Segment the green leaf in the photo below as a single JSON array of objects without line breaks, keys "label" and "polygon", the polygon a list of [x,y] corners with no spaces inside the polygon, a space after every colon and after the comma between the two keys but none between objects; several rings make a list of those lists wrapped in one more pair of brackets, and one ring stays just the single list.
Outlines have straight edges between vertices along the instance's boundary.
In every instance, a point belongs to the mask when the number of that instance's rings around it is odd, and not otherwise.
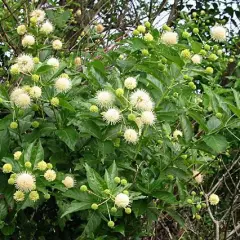
[{"label": "green leaf", "polygon": [[225,137],[221,135],[217,134],[216,135],[212,135],[204,137],[204,139],[203,139],[205,143],[217,153],[221,153],[221,152],[225,151],[226,147],[227,149],[228,143]]},{"label": "green leaf", "polygon": [[38,74],[39,75],[47,72],[54,69],[53,66],[45,64],[41,65],[36,71],[35,74]]},{"label": "green leaf", "polygon": [[121,233],[124,237],[125,235],[125,229],[124,224],[120,224],[122,225],[117,225],[116,228],[115,226],[113,231],[116,232]]},{"label": "green leaf", "polygon": [[179,168],[174,167],[170,167],[166,169],[166,174],[172,174],[174,176],[179,178],[180,179],[186,179],[188,178],[188,174],[183,170]]},{"label": "green leaf", "polygon": [[56,131],[55,134],[60,138],[58,139],[62,140],[73,152],[75,148],[75,146],[79,138],[78,132],[74,129],[76,128],[68,127],[70,128],[61,129]]},{"label": "green leaf", "polygon": [[100,224],[101,222],[101,218],[97,212],[92,212],[90,218],[89,216],[88,221],[81,236],[76,239],[77,240],[85,240],[86,238],[86,236],[88,236],[94,232],[95,232],[95,231]]},{"label": "green leaf", "polygon": [[234,114],[239,118],[240,118],[240,109],[232,105],[228,104],[229,107]]},{"label": "green leaf", "polygon": [[159,45],[157,48],[159,53],[166,58],[171,61],[174,62],[181,67],[185,64],[184,63],[180,56],[179,55],[177,51],[172,48],[167,46],[168,45],[160,44]]},{"label": "green leaf", "polygon": [[7,206],[4,199],[0,199],[0,220],[4,220],[8,213],[7,208]]},{"label": "green leaf", "polygon": [[138,217],[142,215],[146,212],[148,206],[146,205],[148,205],[146,200],[140,200],[136,201],[133,201],[132,205],[132,209],[136,217]]},{"label": "green leaf", "polygon": [[72,112],[76,111],[75,110],[73,106],[67,101],[61,98],[59,98],[59,105],[67,109]]},{"label": "green leaf", "polygon": [[195,53],[199,53],[202,48],[202,44],[198,42],[192,41],[191,43],[193,52]]},{"label": "green leaf", "polygon": [[95,199],[94,196],[95,195],[91,195],[85,192],[78,191],[80,190],[78,189],[71,189],[67,191],[62,193],[63,196],[66,197],[83,202],[93,203],[94,199]]},{"label": "green leaf", "polygon": [[193,135],[193,132],[191,123],[187,117],[187,116],[183,114],[183,115],[180,116],[181,127],[182,127],[184,137],[186,141],[187,142],[188,142],[192,139]]},{"label": "green leaf", "polygon": [[165,202],[170,204],[177,203],[177,201],[175,197],[172,193],[165,191],[156,191],[152,193],[152,197],[153,196]]},{"label": "green leaf", "polygon": [[62,214],[61,218],[67,215],[68,214],[75,212],[84,210],[89,209],[91,208],[91,204],[93,203],[85,202],[75,202],[71,203],[71,204],[67,210],[68,211],[66,211]]},{"label": "green leaf", "polygon": [[98,125],[92,121],[89,120],[89,121],[82,123],[82,127],[83,126],[85,131],[89,133],[91,135],[99,139],[101,139],[102,135],[101,136],[101,131]]},{"label": "green leaf", "polygon": [[114,178],[118,175],[117,167],[115,161],[113,163],[108,170],[105,170],[105,172],[104,179],[107,185],[108,189],[113,190],[116,185],[114,182]]},{"label": "green leaf", "polygon": [[9,151],[9,147],[10,139],[9,132],[7,129],[5,130],[0,131],[0,159],[5,156],[6,156]]},{"label": "green leaf", "polygon": [[234,89],[232,89],[232,90],[234,94],[235,101],[238,109],[240,109],[240,93],[238,92]]},{"label": "green leaf", "polygon": [[184,227],[185,223],[184,219],[175,211],[173,210],[167,209],[166,212],[174,219],[179,223],[181,227]]},{"label": "green leaf", "polygon": [[210,132],[211,131],[217,129],[221,124],[222,123],[219,119],[214,116],[213,116],[208,120],[207,125],[207,126]]},{"label": "green leaf", "polygon": [[206,126],[204,118],[198,113],[193,111],[189,111],[188,114],[188,115],[194,119],[200,126],[203,130],[207,132],[208,130],[207,126]]},{"label": "green leaf", "polygon": [[105,183],[104,181],[98,173],[93,169],[86,164],[85,167],[87,173],[87,177],[88,183],[90,187],[93,191],[97,193],[102,194],[102,193],[106,188]]}]

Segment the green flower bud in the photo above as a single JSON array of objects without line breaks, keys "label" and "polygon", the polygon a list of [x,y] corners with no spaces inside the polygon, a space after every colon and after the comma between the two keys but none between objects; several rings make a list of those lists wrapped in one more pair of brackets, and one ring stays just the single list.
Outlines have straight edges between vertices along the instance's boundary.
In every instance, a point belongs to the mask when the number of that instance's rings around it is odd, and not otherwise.
[{"label": "green flower bud", "polygon": [[203,50],[200,50],[199,54],[203,56],[206,56],[207,54],[206,50],[202,49]]},{"label": "green flower bud", "polygon": [[198,214],[195,215],[195,216],[197,220],[200,220],[201,218],[202,217]]},{"label": "green flower bud", "polygon": [[115,183],[119,184],[121,181],[122,180],[118,177],[115,177],[114,180]]},{"label": "green flower bud", "polygon": [[25,164],[24,164],[26,168],[31,168],[32,166],[31,162],[27,161],[29,162],[25,162]]},{"label": "green flower bud", "polygon": [[38,57],[34,57],[33,60],[35,64],[38,64],[40,61]]},{"label": "green flower bud", "polygon": [[211,47],[207,44],[205,46],[204,44],[204,49],[208,51],[209,51]]},{"label": "green flower bud", "polygon": [[141,25],[140,24],[137,28],[137,30],[141,33],[145,33],[146,31],[146,30],[145,26]]},{"label": "green flower bud", "polygon": [[190,59],[191,58],[191,54],[189,50],[187,49],[183,49],[185,50],[181,51],[181,56],[186,59]]},{"label": "green flower bud", "polygon": [[108,189],[105,189],[104,192],[106,194],[110,194],[112,192]]},{"label": "green flower bud", "polygon": [[95,113],[99,111],[98,107],[95,105],[91,105],[89,109],[91,113],[92,112],[96,112]]},{"label": "green flower bud", "polygon": [[193,190],[191,193],[192,196],[195,196],[196,194],[195,190],[194,192]]},{"label": "green flower bud", "polygon": [[207,206],[206,203],[202,203],[201,206],[204,208]]},{"label": "green flower bud", "polygon": [[154,41],[153,40],[153,36],[149,33],[148,33],[144,35],[144,40],[148,42]]},{"label": "green flower bud", "polygon": [[18,127],[18,123],[16,122],[11,122],[10,127],[12,129],[16,129]]},{"label": "green flower bud", "polygon": [[115,224],[113,221],[109,221],[108,223],[108,227],[112,228],[116,225]]},{"label": "green flower bud", "polygon": [[186,31],[185,30],[182,34],[182,37],[186,39],[190,37],[190,33],[189,33]]},{"label": "green flower bud", "polygon": [[157,143],[161,145],[163,142],[162,140],[158,140]]},{"label": "green flower bud", "polygon": [[170,180],[174,180],[174,176],[170,174],[166,176],[168,177],[167,178]]},{"label": "green flower bud", "polygon": [[118,97],[122,97],[124,94],[124,90],[122,88],[118,88],[115,92]]},{"label": "green flower bud", "polygon": [[12,165],[8,163],[7,163],[3,165],[2,169],[3,173],[8,173],[12,172]]},{"label": "green flower bud", "polygon": [[34,111],[38,111],[39,110],[39,106],[37,104],[33,104],[32,107],[33,112]]},{"label": "green flower bud", "polygon": [[85,192],[88,190],[88,189],[86,185],[83,185],[80,187],[80,191]]},{"label": "green flower bud", "polygon": [[125,213],[127,214],[131,214],[132,210],[131,212],[131,208],[125,208]]},{"label": "green flower bud", "polygon": [[122,192],[127,195],[129,195],[129,191],[125,190]]},{"label": "green flower bud", "polygon": [[193,204],[193,200],[191,199],[187,199],[187,203],[189,204]]},{"label": "green flower bud", "polygon": [[194,34],[198,34],[199,33],[199,29],[198,28],[194,28],[193,31]]},{"label": "green flower bud", "polygon": [[8,179],[8,184],[13,185],[14,185],[15,181],[15,179],[11,178]]},{"label": "green flower bud", "polygon": [[132,113],[128,115],[128,120],[131,121],[135,121],[136,117],[136,115]]},{"label": "green flower bud", "polygon": [[165,69],[165,65],[161,63],[158,63],[158,66],[159,70],[163,71]]},{"label": "green flower bud", "polygon": [[50,163],[47,163],[47,167],[48,169],[52,169],[53,167],[54,166]]},{"label": "green flower bud", "polygon": [[171,28],[165,24],[164,24],[162,28],[163,28],[163,30],[167,31],[171,31]]},{"label": "green flower bud", "polygon": [[91,207],[93,210],[97,210],[98,208],[98,204],[94,203],[91,205]]},{"label": "green flower bud", "polygon": [[31,123],[32,127],[37,128],[39,127],[39,122],[37,121],[35,121]]},{"label": "green flower bud", "polygon": [[211,67],[207,67],[205,70],[206,73],[209,74],[213,74],[213,68]]},{"label": "green flower bud", "polygon": [[150,28],[151,27],[151,23],[147,21],[144,23],[144,24],[146,28]]},{"label": "green flower bud", "polygon": [[210,54],[208,58],[210,61],[216,61],[218,58],[216,54]]},{"label": "green flower bud", "polygon": [[50,102],[51,104],[52,105],[56,107],[59,105],[59,99],[57,97],[53,97]]},{"label": "green flower bud", "polygon": [[4,99],[0,98],[0,104],[4,101],[2,100]]},{"label": "green flower bud", "polygon": [[194,82],[190,82],[188,83],[189,87],[191,87],[194,91],[196,88],[196,84],[195,86]]},{"label": "green flower bud", "polygon": [[45,195],[44,193],[44,197],[46,200],[50,199],[51,195],[47,193]]},{"label": "green flower bud", "polygon": [[149,54],[148,50],[146,49],[142,49],[141,51],[144,56],[148,56]]},{"label": "green flower bud", "polygon": [[126,179],[122,179],[121,181],[121,185],[125,185],[123,186],[127,185],[127,180]]},{"label": "green flower bud", "polygon": [[40,78],[40,76],[36,74],[34,74],[32,75],[32,79],[34,82],[38,82]]},{"label": "green flower bud", "polygon": [[195,12],[193,12],[192,15],[193,17],[197,17],[197,13]]},{"label": "green flower bud", "polygon": [[111,210],[112,213],[116,213],[117,212],[117,208],[116,207],[112,207]]},{"label": "green flower bud", "polygon": [[134,31],[133,29],[133,34],[134,36],[138,36],[140,33],[136,28]]},{"label": "green flower bud", "polygon": [[197,204],[196,208],[199,210],[202,208],[201,204]]},{"label": "green flower bud", "polygon": [[219,119],[221,119],[223,115],[221,114],[223,113],[218,112],[217,114],[216,112],[216,117]]},{"label": "green flower bud", "polygon": [[10,178],[15,179],[16,179],[17,175],[18,174],[14,173],[10,175]]}]

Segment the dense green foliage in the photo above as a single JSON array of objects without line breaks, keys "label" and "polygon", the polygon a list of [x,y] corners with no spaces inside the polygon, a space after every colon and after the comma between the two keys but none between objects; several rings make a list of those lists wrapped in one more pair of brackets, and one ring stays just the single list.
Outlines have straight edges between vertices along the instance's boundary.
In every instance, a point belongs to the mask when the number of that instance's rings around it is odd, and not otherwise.
[{"label": "dense green foliage", "polygon": [[[27,34],[18,34],[16,22],[10,37],[15,39],[13,47],[4,44],[2,49],[11,59],[3,64],[4,80],[0,87],[0,157],[1,161],[0,212],[0,239],[70,239],[137,239],[148,236],[155,236],[157,231],[155,223],[170,219],[176,223],[176,229],[172,232],[173,236],[184,239],[214,239],[214,232],[219,235],[219,229],[212,224],[213,218],[208,213],[216,212],[216,218],[221,219],[225,213],[215,211],[218,207],[227,208],[233,203],[238,191],[235,183],[239,182],[238,159],[240,116],[239,75],[239,65],[235,64],[230,76],[225,74],[230,64],[238,61],[238,38],[229,32],[225,41],[216,41],[210,31],[215,25],[212,15],[200,10],[190,16],[182,12],[172,28],[165,25],[161,28],[154,28],[150,22],[145,22],[145,26],[137,26],[132,35],[116,41],[108,48],[104,48],[105,41],[111,41],[111,35],[103,39],[101,25],[91,26],[79,39],[74,47],[67,44],[60,28],[76,15],[61,9],[57,11],[47,10],[46,16],[53,24],[56,30],[48,34],[44,33],[41,21],[31,15],[32,9],[21,14],[21,24],[26,24]],[[231,195],[217,188],[221,186],[211,185],[214,176],[223,176],[227,169],[221,169],[222,165],[238,170],[231,175]],[[189,220],[200,227],[194,231],[187,231],[190,227]],[[24,42],[24,35],[31,34],[35,39],[34,44],[28,39]],[[215,204],[211,197],[213,193],[219,195],[220,201]],[[64,46],[55,46],[53,41],[60,38]],[[224,240],[228,231],[220,231],[220,237]],[[28,54],[27,58],[22,65],[21,54]],[[117,201],[119,194],[125,198]],[[228,222],[226,226],[232,229],[232,225]],[[128,129],[135,132],[127,134]],[[107,112],[113,108],[115,112]],[[88,41],[92,37],[94,42]],[[127,84],[126,79],[132,82]]]}]

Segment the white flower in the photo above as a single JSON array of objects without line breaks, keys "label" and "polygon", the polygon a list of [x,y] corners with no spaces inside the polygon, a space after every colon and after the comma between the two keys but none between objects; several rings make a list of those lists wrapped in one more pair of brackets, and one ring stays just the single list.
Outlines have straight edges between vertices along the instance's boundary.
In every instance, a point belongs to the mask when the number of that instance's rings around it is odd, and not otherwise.
[{"label": "white flower", "polygon": [[182,138],[183,135],[181,131],[177,130],[176,129],[173,133],[173,138],[178,139],[178,136],[181,136]]},{"label": "white flower", "polygon": [[22,44],[24,48],[25,47],[31,46],[35,44],[35,40],[34,36],[30,35],[25,35],[22,40]]},{"label": "white flower", "polygon": [[75,181],[72,177],[68,176],[67,177],[66,176],[64,180],[62,180],[62,182],[65,186],[67,188],[73,188],[75,184]]},{"label": "white flower", "polygon": [[136,88],[137,84],[137,83],[136,79],[132,77],[128,77],[126,80],[125,78],[124,85],[127,89],[131,90],[135,88]]},{"label": "white flower", "polygon": [[53,29],[54,29],[52,24],[48,21],[44,22],[46,23],[43,23],[40,29],[40,33],[41,32],[47,35],[51,33],[52,31],[53,33]]},{"label": "white flower", "polygon": [[54,40],[52,43],[52,45],[53,49],[58,50],[62,49],[62,42],[59,40]]},{"label": "white flower", "polygon": [[30,13],[30,16],[36,18],[38,22],[43,22],[43,21],[45,17],[45,12],[43,10],[37,9],[33,11]]},{"label": "white flower", "polygon": [[124,133],[124,137],[127,142],[131,143],[136,144],[136,143],[138,140],[138,134],[134,129],[128,128],[130,129],[126,129]]},{"label": "white flower", "polygon": [[48,181],[50,182],[55,180],[56,178],[56,172],[53,170],[50,169],[48,170],[44,173],[44,178]]},{"label": "white flower", "polygon": [[34,62],[32,56],[24,54],[23,54],[19,56],[16,61],[17,61],[18,66],[20,71],[23,73],[27,73],[31,72],[34,68]]},{"label": "white flower", "polygon": [[217,205],[219,202],[220,201],[218,195],[215,194],[211,194],[209,197],[209,201],[211,205]]},{"label": "white flower", "polygon": [[130,97],[130,102],[132,106],[139,110],[145,110],[149,111],[153,109],[153,103],[148,93],[144,90],[137,90],[131,94]]},{"label": "white flower", "polygon": [[57,59],[53,57],[49,59],[48,58],[47,64],[54,67],[54,68],[58,68],[60,64],[58,59]]},{"label": "white flower", "polygon": [[[199,184],[203,182],[203,175],[198,172],[200,171],[193,170],[193,176],[196,182]],[[194,177],[195,176],[197,177]]]},{"label": "white flower", "polygon": [[22,154],[22,152],[21,151],[17,151],[13,154],[14,156],[14,160],[19,160]]},{"label": "white flower", "polygon": [[194,64],[200,64],[202,59],[202,57],[200,55],[196,54],[194,55],[193,55],[191,59]]},{"label": "white flower", "polygon": [[118,194],[115,198],[115,204],[116,206],[124,208],[128,206],[129,202],[130,202],[129,199],[128,195],[122,193]]},{"label": "white flower", "polygon": [[60,92],[66,91],[70,89],[71,87],[71,81],[67,78],[61,77],[57,79],[55,83],[55,88]]},{"label": "white flower", "polygon": [[19,88],[15,88],[10,95],[10,100],[14,102],[16,101],[16,98],[21,94],[26,92],[22,89],[20,88]]},{"label": "white flower", "polygon": [[155,121],[156,118],[152,111],[144,111],[143,113],[142,111],[141,118],[142,122],[147,125],[153,125]]},{"label": "white flower", "polygon": [[115,99],[114,95],[110,92],[109,91],[101,90],[102,91],[98,91],[96,97],[97,104],[102,107],[108,107],[112,105],[114,103]]},{"label": "white flower", "polygon": [[29,107],[31,103],[31,100],[28,94],[27,93],[23,93],[19,95],[18,95],[15,100],[14,103],[19,107],[24,109]]},{"label": "white flower", "polygon": [[17,33],[20,35],[24,35],[25,34],[27,30],[25,25],[19,25],[17,28]]},{"label": "white flower", "polygon": [[107,112],[102,113],[103,117],[104,120],[109,124],[116,124],[119,120],[120,122],[121,116],[120,111],[117,109],[115,108],[111,108],[106,111]]},{"label": "white flower", "polygon": [[164,32],[161,37],[161,41],[166,44],[173,45],[173,44],[177,44],[178,40],[178,34],[175,32]]},{"label": "white flower", "polygon": [[218,25],[214,26],[211,30],[211,35],[214,40],[219,41],[225,41],[226,39],[226,35],[227,35],[226,31],[226,27],[225,29],[224,27],[220,25]]},{"label": "white flower", "polygon": [[15,182],[16,188],[24,192],[28,192],[34,190],[36,186],[35,184],[36,180],[34,176],[31,174],[27,172],[23,172],[23,173],[18,174],[15,180]]},{"label": "white flower", "polygon": [[41,96],[42,92],[41,88],[37,86],[35,86],[31,88],[29,93],[31,97],[35,98],[39,98]]}]

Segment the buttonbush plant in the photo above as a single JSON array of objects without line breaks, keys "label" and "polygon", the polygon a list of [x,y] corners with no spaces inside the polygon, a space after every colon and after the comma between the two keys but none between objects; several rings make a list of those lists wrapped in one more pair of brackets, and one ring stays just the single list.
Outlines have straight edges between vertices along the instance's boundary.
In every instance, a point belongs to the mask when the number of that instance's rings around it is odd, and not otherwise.
[{"label": "buttonbush plant", "polygon": [[10,236],[20,239],[109,239],[136,239],[153,234],[155,225],[159,218],[169,218],[176,222],[178,229],[186,229],[186,213],[195,223],[204,218],[211,222],[206,209],[221,203],[224,197],[214,189],[210,195],[204,191],[204,183],[218,168],[223,156],[230,161],[233,155],[231,151],[237,145],[240,111],[240,99],[237,86],[233,84],[226,88],[221,87],[221,81],[229,61],[237,56],[232,56],[232,41],[225,26],[214,25],[203,28],[199,27],[206,16],[192,17],[182,14],[182,20],[171,27],[155,28],[148,22],[139,26],[128,36],[114,43],[110,49],[104,49],[100,39],[104,26],[99,24],[88,29],[88,34],[99,38],[98,46],[91,51],[91,43],[85,50],[69,49],[63,38],[55,35],[56,27],[48,18],[52,15],[42,9],[31,9],[29,15],[23,17],[14,30],[23,50],[11,58],[8,67],[8,78],[0,86],[0,108],[2,113],[0,121],[0,156],[1,160],[0,213],[0,229],[2,238]]}]

